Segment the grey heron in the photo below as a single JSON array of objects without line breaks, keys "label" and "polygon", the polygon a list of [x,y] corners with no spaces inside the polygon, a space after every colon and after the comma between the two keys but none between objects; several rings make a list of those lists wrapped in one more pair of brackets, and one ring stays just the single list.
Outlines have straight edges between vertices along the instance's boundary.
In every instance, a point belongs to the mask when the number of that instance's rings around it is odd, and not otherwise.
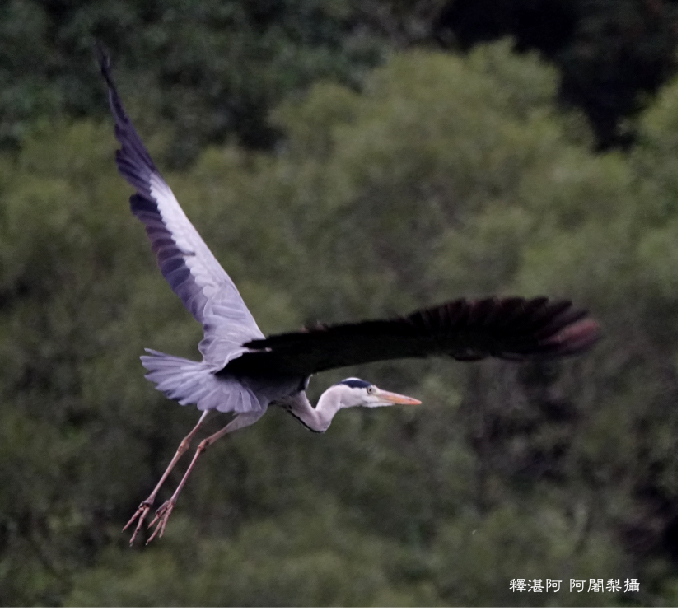
[{"label": "grey heron", "polygon": [[314,373],[344,366],[405,357],[445,356],[464,361],[495,357],[511,360],[559,357],[581,353],[598,340],[598,325],[584,310],[573,307],[571,301],[534,297],[494,297],[476,300],[458,299],[400,317],[312,327],[301,331],[264,336],[231,280],[185,215],[167,183],[163,179],[127,115],[114,84],[107,54],[98,48],[100,71],[108,87],[109,100],[119,147],[115,156],[119,172],[137,190],[130,198],[131,212],[144,223],[162,275],[203,329],[205,334],[198,347],[203,361],[193,361],[148,349],[141,361],[147,372],[146,376],[163,394],[183,405],[194,404],[202,413],[195,427],[186,435],[152,493],[142,502],[124,529],[136,525],[129,544],[133,543],[165,480],[211,411],[233,414],[228,424],[199,444],[192,460],[171,498],[161,505],[149,526],[153,531],[148,541],[163,534],[179,495],[199,456],[207,447],[226,434],[251,425],[264,415],[269,405],[282,407],[312,431],[325,432],[339,409],[415,404],[421,401],[384,390],[364,380],[349,378],[326,389],[314,408],[305,395],[309,380]]}]

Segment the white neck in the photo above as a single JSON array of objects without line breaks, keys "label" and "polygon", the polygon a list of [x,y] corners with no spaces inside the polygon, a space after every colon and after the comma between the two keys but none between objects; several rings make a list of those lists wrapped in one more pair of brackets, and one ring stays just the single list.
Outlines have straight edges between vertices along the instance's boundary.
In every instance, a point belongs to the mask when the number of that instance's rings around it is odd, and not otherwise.
[{"label": "white neck", "polygon": [[286,403],[287,409],[311,430],[318,432],[325,432],[330,425],[334,417],[341,407],[341,395],[329,389],[321,395],[315,408],[312,407],[304,392],[295,395],[294,399]]}]

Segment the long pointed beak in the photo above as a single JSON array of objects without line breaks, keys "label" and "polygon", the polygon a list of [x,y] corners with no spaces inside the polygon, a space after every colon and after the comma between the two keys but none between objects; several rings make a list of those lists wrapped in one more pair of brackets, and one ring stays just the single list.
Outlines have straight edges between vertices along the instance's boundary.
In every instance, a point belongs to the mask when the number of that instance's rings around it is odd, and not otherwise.
[{"label": "long pointed beak", "polygon": [[421,401],[412,398],[407,396],[379,389],[378,388],[376,395],[381,399],[388,402],[396,404],[415,405],[421,404]]}]

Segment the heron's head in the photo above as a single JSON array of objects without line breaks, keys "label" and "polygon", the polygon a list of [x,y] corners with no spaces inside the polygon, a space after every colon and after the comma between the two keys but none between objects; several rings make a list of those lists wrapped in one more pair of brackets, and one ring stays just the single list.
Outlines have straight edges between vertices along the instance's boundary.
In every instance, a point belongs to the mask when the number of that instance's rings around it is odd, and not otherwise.
[{"label": "heron's head", "polygon": [[400,394],[390,392],[379,388],[369,382],[356,378],[348,378],[331,387],[333,391],[339,394],[340,403],[342,408],[355,407],[363,407],[374,408],[378,407],[391,406],[395,404],[414,405],[420,404],[420,401]]}]

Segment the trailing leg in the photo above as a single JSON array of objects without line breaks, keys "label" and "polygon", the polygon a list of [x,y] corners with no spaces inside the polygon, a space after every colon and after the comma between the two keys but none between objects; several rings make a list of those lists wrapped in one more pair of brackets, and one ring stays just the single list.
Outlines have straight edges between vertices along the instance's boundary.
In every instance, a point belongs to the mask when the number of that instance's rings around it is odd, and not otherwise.
[{"label": "trailing leg", "polygon": [[199,445],[189,466],[180,483],[171,498],[161,505],[157,511],[154,519],[148,527],[156,526],[150,538],[148,539],[147,544],[151,542],[157,535],[161,538],[166,527],[168,519],[176,503],[179,494],[183,488],[200,455],[212,444],[225,435],[229,433],[252,424],[258,420],[263,414],[263,412],[255,414],[238,414],[230,423],[220,430],[202,441]]},{"label": "trailing leg", "polygon": [[159,490],[178,461],[188,448],[197,431],[208,415],[209,410],[205,410],[201,416],[198,422],[185,438],[181,442],[174,456],[154,489],[147,499],[140,504],[137,510],[124,527],[123,531],[130,527],[137,520],[137,525],[130,541],[130,547],[134,542],[136,537],[145,519],[151,508]]}]

